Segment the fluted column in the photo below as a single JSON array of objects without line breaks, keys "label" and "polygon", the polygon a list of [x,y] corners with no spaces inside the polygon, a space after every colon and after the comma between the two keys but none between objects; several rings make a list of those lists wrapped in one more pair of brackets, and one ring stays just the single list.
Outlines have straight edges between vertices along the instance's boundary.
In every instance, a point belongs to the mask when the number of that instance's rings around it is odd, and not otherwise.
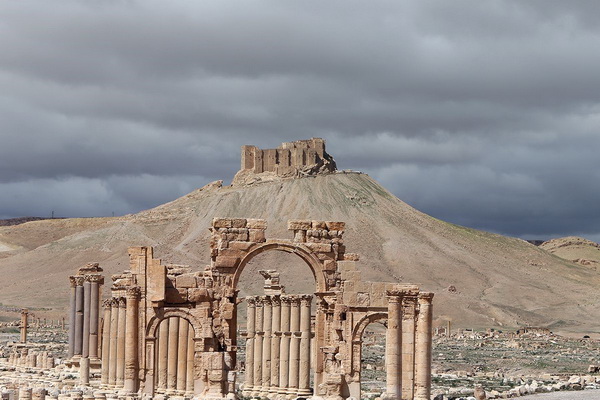
[{"label": "fluted column", "polygon": [[299,384],[299,363],[300,341],[300,299],[297,295],[292,297],[290,312],[290,328],[291,334],[289,364],[289,387],[288,394],[293,395],[297,395]]},{"label": "fluted column", "polygon": [[69,321],[69,325],[68,348],[68,359],[72,358],[74,354],[75,331],[76,299],[76,291],[77,281],[73,275],[70,279],[70,298]]},{"label": "fluted column", "polygon": [[126,328],[126,305],[125,298],[121,297],[123,298],[119,298],[118,319],[117,347],[117,358],[116,381],[116,387],[122,387],[124,383],[125,350]]},{"label": "fluted column", "polygon": [[279,387],[278,394],[287,394],[289,382],[289,367],[290,345],[290,296],[281,296],[281,332],[280,355],[280,364]]},{"label": "fluted column", "polygon": [[194,340],[193,342],[194,334],[194,330],[190,323],[188,329],[187,354],[187,364],[186,387],[186,395],[193,396],[194,392]]},{"label": "fluted column", "polygon": [[127,289],[126,296],[126,317],[124,363],[124,389],[126,393],[131,394],[137,392],[138,380],[138,361],[139,357],[138,352],[138,312],[140,293],[140,287],[132,287]]},{"label": "fluted column", "polygon": [[302,295],[300,301],[301,308],[300,311],[300,333],[299,376],[299,383],[298,390],[299,396],[307,396],[311,394],[310,385],[310,358],[311,354],[310,350],[311,332],[311,306],[312,296],[308,295]]},{"label": "fluted column", "polygon": [[406,293],[403,299],[402,308],[402,397],[408,399],[413,399],[414,395],[415,351],[415,339],[416,317],[417,299],[418,291],[410,291]]},{"label": "fluted column", "polygon": [[256,299],[253,297],[246,297],[247,305],[247,328],[246,343],[245,366],[245,374],[244,395],[248,396],[252,393],[254,382],[254,372],[253,368],[254,362],[254,354],[255,328]]},{"label": "fluted column", "polygon": [[278,392],[279,386],[280,353],[281,327],[281,303],[279,294],[271,297],[272,306],[271,349],[271,368],[270,387],[269,392],[274,394]]},{"label": "fluted column", "polygon": [[91,294],[91,284],[89,280],[89,276],[85,276],[83,286],[84,294],[83,317],[82,340],[82,357],[85,358],[89,357],[89,346],[90,324],[90,316]]},{"label": "fluted column", "polygon": [[104,387],[109,384],[109,373],[110,351],[110,333],[111,311],[111,300],[106,300],[103,302],[104,312],[102,336],[102,351],[101,374],[101,383]]},{"label": "fluted column", "polygon": [[253,389],[253,395],[257,397],[262,389],[262,355],[264,331],[263,330],[263,321],[264,299],[261,297],[257,297],[256,300],[255,323],[256,331],[255,335],[254,350],[253,375],[254,380]]},{"label": "fluted column", "polygon": [[430,400],[431,378],[432,335],[432,305],[433,293],[427,292],[419,294],[418,300],[419,304],[419,310],[417,324],[415,365],[416,369],[415,378],[415,400]]},{"label": "fluted column", "polygon": [[167,389],[167,381],[168,359],[168,352],[169,344],[168,346],[169,330],[169,317],[161,321],[159,325],[158,353],[158,359],[157,384],[157,388],[163,391]]},{"label": "fluted column", "polygon": [[179,317],[171,317],[169,323],[168,353],[168,363],[167,384],[167,388],[169,392],[175,391],[177,386],[178,345]]},{"label": "fluted column", "polygon": [[92,275],[90,278],[91,288],[90,305],[89,346],[89,357],[97,360],[98,356],[99,310],[100,294],[100,286],[103,282],[103,277],[100,275]]},{"label": "fluted column", "polygon": [[264,333],[263,337],[262,360],[262,392],[264,396],[270,390],[271,366],[271,346],[272,324],[272,309],[271,296],[265,296],[263,308],[263,329]]},{"label": "fluted column", "polygon": [[177,365],[177,390],[183,393],[186,389],[187,369],[187,350],[188,338],[189,322],[183,318],[179,318],[178,346]]},{"label": "fluted column", "polygon": [[403,293],[400,291],[387,291],[388,301],[388,324],[386,334],[386,352],[385,356],[386,366],[386,390],[385,399],[390,400],[401,400],[402,386],[401,378],[402,370],[401,346],[402,318],[402,301]]},{"label": "fluted column", "polygon": [[109,353],[109,357],[107,361],[109,365],[109,385],[114,387],[116,385],[117,363],[117,345],[118,341],[117,338],[119,329],[118,324],[118,319],[119,301],[117,298],[113,298],[110,300],[111,304],[110,325],[110,337],[109,342],[110,348]]},{"label": "fluted column", "polygon": [[75,311],[75,319],[74,342],[74,355],[77,356],[77,355],[82,356],[83,336],[83,321],[84,317],[83,313],[84,305],[84,296],[83,277],[78,276],[74,279],[76,279],[76,288]]}]

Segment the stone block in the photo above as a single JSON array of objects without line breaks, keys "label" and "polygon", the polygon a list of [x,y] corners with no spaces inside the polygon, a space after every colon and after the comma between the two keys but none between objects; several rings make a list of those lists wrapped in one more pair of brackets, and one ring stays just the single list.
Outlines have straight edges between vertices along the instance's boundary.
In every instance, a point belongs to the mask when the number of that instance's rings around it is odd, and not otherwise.
[{"label": "stone block", "polygon": [[252,229],[263,229],[263,230],[267,228],[267,221],[264,219],[247,219],[247,223],[246,227]]},{"label": "stone block", "polygon": [[328,230],[343,231],[345,230],[345,222],[338,222],[330,221],[326,221],[325,223]]},{"label": "stone block", "polygon": [[361,306],[369,306],[370,304],[370,298],[369,293],[362,292],[358,292],[357,295],[356,299],[357,303],[356,305]]},{"label": "stone block", "polygon": [[306,246],[311,250],[315,252],[327,253],[332,251],[332,247],[330,243],[306,243],[305,246]]},{"label": "stone block", "polygon": [[202,288],[193,288],[195,289],[190,289],[188,292],[188,300],[191,302],[205,302],[210,300],[210,295],[208,289]]},{"label": "stone block", "polygon": [[243,252],[248,250],[248,249],[254,245],[254,243],[247,241],[231,241],[233,242],[229,242],[229,249],[237,250],[238,251]]},{"label": "stone block", "polygon": [[233,319],[234,307],[233,303],[224,303],[221,308],[221,316],[226,319]]},{"label": "stone block", "polygon": [[337,266],[340,271],[340,272],[345,273],[343,272],[356,271],[357,267],[355,261],[343,260],[344,261],[339,261],[337,262]]},{"label": "stone block", "polygon": [[359,261],[360,256],[359,255],[358,253],[344,253],[344,255],[343,259],[346,261]]},{"label": "stone block", "polygon": [[247,221],[246,219],[238,218],[233,218],[235,219],[231,219],[231,227],[234,228],[245,228],[246,226]]},{"label": "stone block", "polygon": [[[228,248],[224,249],[219,252],[219,256],[231,257],[240,258],[244,255],[243,251],[236,249],[232,248],[231,245]],[[235,242],[229,242],[231,243],[229,244],[233,243]]]},{"label": "stone block", "polygon": [[147,282],[147,298],[152,302],[160,302],[165,300],[165,287],[167,283],[166,281],[171,281],[166,278],[166,267],[160,264],[159,260],[153,260],[150,264],[148,269]]},{"label": "stone block", "polygon": [[330,271],[334,271],[337,269],[337,265],[336,261],[332,260],[325,260],[323,263],[324,270]]},{"label": "stone block", "polygon": [[185,274],[183,275],[177,276],[176,279],[175,284],[176,288],[196,288],[197,286],[197,282],[195,274]]},{"label": "stone block", "polygon": [[228,228],[232,227],[232,220],[229,218],[213,218],[213,228]]},{"label": "stone block", "polygon": [[312,224],[311,221],[307,220],[289,220],[288,223],[288,230],[306,230],[311,229]]},{"label": "stone block", "polygon": [[171,303],[178,304],[187,302],[187,289],[181,288],[182,289],[172,288],[167,288],[165,291],[165,300],[167,303]]},{"label": "stone block", "polygon": [[261,229],[249,229],[249,231],[248,238],[249,242],[260,243],[265,242],[266,238],[265,237],[265,230]]},{"label": "stone block", "polygon": [[323,230],[327,229],[327,226],[325,221],[317,221],[313,220],[312,222],[311,220],[311,226],[313,230]]},{"label": "stone block", "polygon": [[216,267],[232,268],[237,266],[239,259],[238,257],[224,256],[220,255],[216,257],[215,264]]}]

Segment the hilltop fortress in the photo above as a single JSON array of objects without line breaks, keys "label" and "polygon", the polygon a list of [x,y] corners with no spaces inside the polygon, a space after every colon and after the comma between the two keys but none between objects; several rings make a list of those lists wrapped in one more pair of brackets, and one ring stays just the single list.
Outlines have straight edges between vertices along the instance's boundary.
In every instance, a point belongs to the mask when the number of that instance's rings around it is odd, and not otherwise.
[{"label": "hilltop fortress", "polygon": [[271,180],[278,177],[300,177],[333,172],[337,170],[335,160],[325,151],[325,140],[321,138],[312,138],[310,139],[284,143],[276,149],[261,149],[252,145],[243,145],[241,151],[241,168],[233,180],[233,184],[247,183],[259,180]]}]

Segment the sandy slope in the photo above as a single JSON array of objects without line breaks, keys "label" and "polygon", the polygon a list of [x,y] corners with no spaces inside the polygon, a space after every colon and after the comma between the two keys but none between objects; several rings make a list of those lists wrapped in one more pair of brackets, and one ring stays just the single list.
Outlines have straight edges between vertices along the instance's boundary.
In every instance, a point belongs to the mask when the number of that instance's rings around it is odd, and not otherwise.
[{"label": "sandy slope", "polygon": [[[0,303],[36,306],[65,307],[67,298],[68,285],[66,277],[78,267],[90,261],[99,261],[108,273],[115,273],[127,267],[126,248],[131,245],[154,245],[156,256],[168,262],[189,264],[202,269],[208,262],[208,228],[214,216],[266,218],[269,224],[268,237],[292,238],[285,221],[297,218],[347,221],[346,251],[360,253],[365,279],[397,280],[418,283],[424,288],[435,292],[435,317],[441,323],[449,318],[457,326],[471,327],[535,325],[551,326],[554,330],[589,331],[598,329],[594,321],[600,317],[599,296],[600,275],[591,269],[569,263],[521,240],[482,232],[446,223],[415,210],[394,196],[365,174],[337,174],[235,187],[208,186],[167,204],[137,214],[116,218],[38,221],[0,229],[0,242],[25,247],[0,257]],[[243,288],[256,286],[259,280],[250,270],[266,267],[278,262],[289,272],[283,284],[301,286],[310,282],[308,268],[295,259],[279,261],[266,255],[243,273],[248,277]]]},{"label": "sandy slope", "polygon": [[540,248],[548,251],[557,256],[575,263],[593,268],[597,270],[600,266],[600,244],[591,241],[580,237],[570,236],[572,237],[567,237],[549,240],[540,245]]}]

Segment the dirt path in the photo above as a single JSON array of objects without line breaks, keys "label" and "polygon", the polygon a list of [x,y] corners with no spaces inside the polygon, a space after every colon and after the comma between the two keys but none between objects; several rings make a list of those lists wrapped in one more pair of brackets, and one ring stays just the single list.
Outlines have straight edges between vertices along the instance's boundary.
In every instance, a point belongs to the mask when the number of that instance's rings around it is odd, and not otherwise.
[{"label": "dirt path", "polygon": [[600,390],[585,390],[583,391],[568,391],[548,393],[539,394],[520,397],[520,399],[541,400],[600,400]]}]

